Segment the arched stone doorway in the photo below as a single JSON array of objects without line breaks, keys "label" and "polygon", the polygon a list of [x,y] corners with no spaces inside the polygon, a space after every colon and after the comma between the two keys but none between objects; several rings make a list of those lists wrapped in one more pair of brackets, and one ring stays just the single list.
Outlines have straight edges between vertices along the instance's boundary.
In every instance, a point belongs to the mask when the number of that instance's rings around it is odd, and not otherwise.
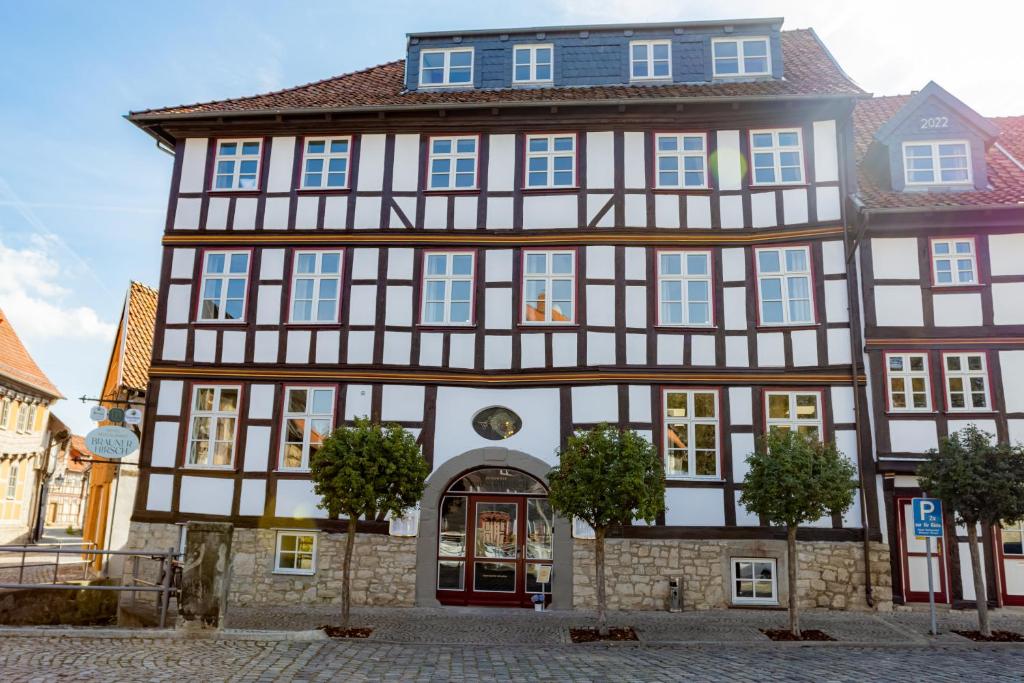
[{"label": "arched stone doorway", "polygon": [[[551,466],[543,461],[522,452],[498,447],[471,450],[440,465],[429,477],[421,505],[417,544],[416,606],[440,606],[441,602],[437,599],[438,590],[439,526],[442,502],[453,486],[467,486],[460,483],[464,475],[474,471],[493,468],[520,472],[530,476],[521,480],[521,485],[528,488],[531,477],[545,488],[522,491],[521,498],[525,501],[533,500],[534,512],[540,509],[540,500],[546,501],[547,474]],[[555,609],[572,609],[572,548],[571,525],[568,520],[555,515],[552,520],[553,538],[551,545],[551,607]],[[532,511],[525,506],[514,509],[508,505],[510,499],[497,496],[492,499],[482,493],[468,505],[474,506],[471,524],[476,524],[477,502],[493,504],[489,507],[480,507],[480,514],[493,513],[494,520],[484,519],[485,523],[495,523],[498,514],[504,519],[514,513],[521,529]],[[548,562],[539,561],[528,566],[526,550],[519,550],[514,554],[522,556],[517,573],[517,581],[524,582],[526,572]],[[499,604],[500,601],[474,600],[472,595],[466,595],[466,604]],[[470,580],[471,567],[463,567],[464,578]],[[500,564],[503,560],[496,560],[492,565]]]}]

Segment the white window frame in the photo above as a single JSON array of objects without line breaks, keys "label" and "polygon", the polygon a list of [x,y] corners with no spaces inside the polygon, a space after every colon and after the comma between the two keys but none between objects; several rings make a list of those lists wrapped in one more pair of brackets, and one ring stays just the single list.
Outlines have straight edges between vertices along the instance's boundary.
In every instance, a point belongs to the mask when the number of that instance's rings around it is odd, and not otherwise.
[{"label": "white window frame", "polygon": [[[475,76],[475,51],[473,47],[456,47],[454,48],[436,48],[422,49],[419,54],[419,88],[460,87],[473,88]],[[469,71],[469,80],[465,82],[452,83],[451,78],[451,55],[457,52],[469,52],[470,56]],[[427,83],[424,79],[424,73],[426,69],[424,56],[428,54],[444,54],[442,70],[443,80],[439,83]],[[459,70],[467,67],[457,66]],[[433,70],[438,67],[429,67]]]},{"label": "white window frame", "polygon": [[9,500],[17,500],[17,487],[20,467],[18,462],[12,459],[9,464],[8,478],[6,492],[6,498]]},{"label": "white window frame", "polygon": [[[672,77],[672,41],[668,39],[656,39],[654,40],[634,40],[629,42],[629,67],[630,81],[670,81]],[[668,71],[667,75],[654,76],[654,67],[656,62],[667,62]],[[666,59],[654,59],[654,46],[664,46],[668,48],[668,55]],[[636,76],[634,68],[638,63],[644,63],[647,68],[647,76]],[[634,47],[644,46],[646,55],[641,59],[634,57]]]},{"label": "white window frame", "polygon": [[[189,427],[184,463],[185,469],[207,469],[228,470],[234,467],[237,451],[240,416],[239,410],[242,394],[241,385],[197,384],[192,387],[189,408]],[[234,419],[234,427],[231,440],[231,460],[226,464],[212,464],[218,441],[216,437],[219,424],[222,419]],[[208,436],[205,440],[207,444],[207,461],[203,463],[192,463],[193,444],[204,441],[195,436],[196,418],[210,419]],[[200,390],[214,389],[213,410],[198,410],[196,404]],[[226,389],[237,391],[234,411],[219,410],[222,391]]]},{"label": "white window frame", "polygon": [[[554,45],[549,43],[544,44],[518,44],[513,47],[512,82],[518,85],[543,84],[549,84],[553,83],[554,68]],[[549,49],[551,57],[549,62],[545,63],[550,67],[551,78],[543,79],[537,77],[537,66],[544,63],[538,62],[537,51],[544,49]],[[518,66],[527,66],[530,73],[530,79],[518,79],[516,75]],[[521,51],[525,51],[530,55],[527,64],[522,65],[517,62],[517,54]]]},{"label": "white window frame", "polygon": [[[908,413],[926,413],[933,412],[930,381],[928,357],[927,353],[900,352],[886,352],[884,356],[887,399],[888,408],[890,412]],[[924,385],[925,407],[915,407],[913,397],[915,393],[922,393],[913,391],[913,379],[923,379]],[[891,370],[890,361],[893,357],[902,359],[904,369],[900,371]],[[919,358],[923,360],[923,370],[916,371],[911,369],[911,359]],[[893,385],[893,379],[903,379],[903,391],[894,390]],[[898,394],[902,394],[905,406],[897,408],[895,398]]]},{"label": "white window frame", "polygon": [[1000,534],[1000,541],[999,545],[1001,554],[1005,557],[1011,557],[1018,558],[1024,555],[1024,552],[1010,553],[1006,553],[1005,548],[1006,542],[1003,533],[1008,532],[1017,534],[1021,540],[1021,543],[1024,544],[1024,520],[1012,522],[1002,522],[999,524]]},{"label": "white window frame", "polygon": [[[198,307],[196,313],[196,322],[202,323],[209,322],[238,324],[245,322],[248,301],[249,275],[252,265],[252,252],[248,250],[205,250],[202,257]],[[226,304],[228,300],[228,289],[230,280],[242,279],[244,283],[241,308],[241,316],[237,318],[226,318]],[[221,282],[220,294],[216,302],[218,307],[216,317],[204,317],[204,301],[213,301],[212,297],[205,297],[207,283],[215,280]],[[223,255],[225,260],[225,270],[221,273],[208,273],[209,260],[211,255]],[[232,256],[244,255],[246,259],[246,267],[244,273],[230,273]]]},{"label": "white window frame", "polygon": [[[959,138],[949,140],[903,141],[902,146],[904,177],[905,186],[936,186],[940,185],[953,186],[969,185],[973,183],[973,174],[970,142]],[[956,180],[941,180],[941,157],[939,151],[940,145],[964,145],[964,155],[947,155],[947,157],[963,157],[966,161],[966,179]],[[927,169],[910,169],[908,162],[908,148],[923,146],[930,147],[931,172],[933,177],[932,181],[911,180],[911,171],[923,171]]]},{"label": "white window frame", "polygon": [[[262,138],[215,139],[215,156],[210,190],[214,192],[255,191],[260,191],[260,179],[262,168],[263,144]],[[251,161],[251,155],[242,155],[245,144],[257,143],[257,151],[255,157],[256,169],[254,174],[240,172],[242,161]],[[236,144],[235,154],[223,154],[220,147],[225,144]],[[253,185],[249,186],[241,186],[241,175],[254,175]],[[220,162],[232,162],[232,173],[220,173]],[[222,187],[217,184],[220,177],[230,177],[230,186]]]},{"label": "white window frame", "polygon": [[[469,250],[437,251],[428,250],[423,253],[422,290],[420,305],[420,324],[428,326],[437,326],[468,327],[474,325],[475,284],[476,266],[476,252]],[[451,309],[454,302],[452,297],[453,283],[468,280],[470,289],[469,308],[469,319],[465,321],[452,321]],[[471,269],[469,275],[453,273],[453,256],[464,255],[471,257]],[[426,316],[428,303],[443,303],[444,317],[442,321],[427,321]],[[428,282],[444,282],[444,297],[442,301],[428,300]],[[427,267],[429,259],[438,256],[445,256],[445,274],[429,274]]]},{"label": "white window frame", "polygon": [[[673,389],[664,389],[662,405],[662,425],[664,436],[664,464],[666,478],[684,480],[721,480],[721,449],[720,398],[718,389]],[[715,472],[711,474],[697,474],[696,427],[699,425],[712,425],[715,431]],[[670,428],[674,425],[683,425],[687,427],[687,456],[688,470],[684,473],[673,471],[670,467]],[[695,394],[707,394],[713,396],[714,417],[699,417],[695,415]],[[669,416],[669,395],[685,395],[687,404],[685,417]]]},{"label": "white window frame", "polygon": [[[772,71],[771,40],[765,36],[751,36],[749,37],[723,38],[712,38],[712,65],[714,78],[738,78],[756,76],[770,76]],[[730,74],[718,74],[718,65],[719,59],[732,59],[731,57],[715,58],[715,45],[724,43],[737,43],[737,59],[738,72]],[[746,43],[763,42],[766,48],[765,52],[766,66],[765,71],[746,71]]]},{"label": "white window frame", "polygon": [[[976,245],[974,237],[965,237],[963,238],[931,239],[929,244],[933,285],[937,287],[954,287],[977,286],[980,282],[976,252]],[[939,261],[949,261],[952,282],[944,283],[938,281]],[[962,260],[969,260],[970,266],[971,280],[965,282],[958,279],[961,271],[957,262]],[[957,245],[965,243],[969,245],[970,251],[966,253],[956,252]],[[936,245],[946,245],[950,251],[946,254],[936,254]]]},{"label": "white window frame", "polygon": [[[813,325],[817,324],[814,290],[814,283],[810,249],[808,245],[787,246],[755,248],[754,257],[757,280],[757,292],[759,325],[763,327]],[[765,320],[764,308],[765,302],[763,288],[763,280],[781,279],[781,300],[783,312],[783,321],[771,322]],[[789,292],[789,282],[791,278],[806,278],[808,292],[809,320],[793,320],[790,305],[792,299]],[[762,273],[760,259],[762,252],[778,252],[780,268],[779,272]],[[789,270],[786,257],[786,251],[802,250],[805,254],[806,270]]]},{"label": "white window frame", "polygon": [[[731,585],[731,596],[733,604],[778,604],[779,600],[778,593],[778,563],[775,558],[731,557],[730,561]],[[737,589],[737,583],[747,579],[742,579],[738,576],[737,567],[738,563],[752,563],[752,577],[750,581],[754,584],[755,597],[739,597]],[[772,593],[770,598],[762,598],[756,597],[757,590],[756,585],[767,583],[769,580],[756,578],[756,567],[758,563],[771,565],[771,575],[770,583]]]},{"label": "white window frame", "polygon": [[[334,429],[335,405],[337,398],[337,393],[334,386],[315,385],[286,385],[284,389],[281,422],[281,434],[279,448],[278,471],[308,471],[310,466],[312,426],[314,420],[325,420],[329,423],[328,428],[321,436],[325,438]],[[290,419],[303,419],[303,431],[301,447],[300,465],[296,467],[286,466],[286,452],[289,444],[287,427]],[[326,391],[330,392],[330,411],[325,413],[314,413],[312,391]],[[302,411],[289,411],[289,400],[291,391],[304,391],[306,395],[306,409]]]},{"label": "white window frame", "polygon": [[[523,263],[521,289],[521,324],[532,326],[558,326],[575,324],[577,319],[577,252],[573,250],[556,250],[530,249],[523,251]],[[550,298],[553,287],[553,281],[569,280],[571,284],[570,291],[572,310],[571,319],[565,321],[553,320],[553,309]],[[531,280],[539,280],[544,282],[545,306],[545,317],[544,321],[536,320],[529,320],[527,313],[528,309],[527,284]],[[570,255],[572,262],[572,272],[567,274],[553,272],[552,264],[554,255]],[[526,265],[529,255],[545,254],[545,273],[528,273]]]},{"label": "white window frame", "polygon": [[[525,142],[524,190],[560,189],[569,190],[576,189],[578,181],[577,162],[578,137],[576,133],[565,133],[561,134],[527,134]],[[571,168],[572,180],[570,184],[555,184],[555,159],[566,157],[571,158]],[[546,159],[545,176],[545,183],[541,185],[530,185],[530,159]],[[554,150],[556,139],[570,138],[572,142],[572,150]],[[530,151],[531,140],[547,139],[547,151]],[[542,171],[532,171],[537,174]],[[559,169],[560,173],[565,171]]]},{"label": "white window frame", "polygon": [[[655,189],[703,190],[708,188],[707,133],[658,133],[654,135],[655,165]],[[661,175],[663,171],[661,167],[661,160],[668,158],[676,158],[678,182],[674,184],[668,184],[662,183]],[[696,172],[685,168],[686,159],[697,158],[701,160],[701,184],[691,185],[686,183],[686,174]],[[685,149],[685,143],[687,139],[700,139],[702,148],[698,151]],[[662,150],[660,142],[664,139],[675,139],[676,150]],[[663,172],[673,173],[671,169]]]},{"label": "white window frame", "polygon": [[[320,325],[337,323],[339,319],[343,268],[344,268],[344,254],[343,250],[328,249],[324,250],[314,249],[304,250],[300,249],[293,252],[292,273],[289,301],[289,322],[304,325]],[[297,318],[295,307],[297,300],[298,288],[298,280],[313,280],[313,290],[311,302],[311,315],[313,319],[303,320]],[[322,282],[335,280],[335,291],[333,315],[328,319],[321,320],[316,318],[322,298],[321,294]],[[315,258],[315,270],[311,273],[299,273],[298,269],[300,257],[312,254]],[[338,259],[338,273],[323,273],[323,257],[328,254],[336,255]]]},{"label": "white window frame", "polygon": [[[303,139],[303,156],[301,169],[300,184],[300,189],[339,190],[344,190],[349,188],[351,173],[352,136],[310,136]],[[328,176],[339,172],[330,170],[330,163],[336,160],[341,160],[345,161],[344,180],[343,185],[328,185]],[[320,160],[324,163],[320,171],[308,171],[309,161]],[[324,152],[309,152],[310,143],[322,142],[324,146]],[[332,144],[342,142],[346,143],[346,152],[331,152]],[[308,175],[317,174],[320,179],[320,184],[309,184]]]},{"label": "white window frame", "polygon": [[[955,351],[942,353],[942,367],[946,406],[948,412],[993,412],[987,353],[983,352],[970,352]],[[962,391],[956,392],[964,394],[964,407],[954,407],[952,400],[953,391],[950,380],[955,378],[961,380]],[[968,370],[970,357],[977,357],[981,359],[981,370]],[[983,392],[973,391],[970,387],[970,379],[981,379],[983,383]],[[950,370],[948,366],[948,359],[954,357],[960,358],[961,370]],[[974,404],[973,393],[984,393],[985,405],[979,407]]]},{"label": "white window frame", "polygon": [[21,433],[28,431],[27,426],[28,421],[29,405],[23,401],[19,406],[18,413],[16,419],[16,432]]},{"label": "white window frame", "polygon": [[[299,575],[315,575],[317,570],[318,535],[316,531],[308,530],[279,530],[276,535],[275,552],[273,574]],[[296,562],[302,556],[310,555],[311,569],[281,567],[282,553],[287,553],[295,556]],[[298,538],[308,537],[313,539],[311,551],[308,553],[298,550]],[[282,551],[282,541],[284,537],[296,537],[296,551]]]},{"label": "white window frame", "polygon": [[8,430],[8,424],[10,416],[11,401],[7,398],[0,399],[0,430]]},{"label": "white window frame", "polygon": [[[673,327],[691,327],[708,328],[713,326],[714,319],[713,268],[712,252],[708,250],[679,250],[667,249],[656,251],[657,261],[657,293],[658,307],[657,314],[658,326]],[[690,318],[690,296],[689,283],[705,283],[707,291],[707,322],[693,322]],[[663,298],[663,283],[680,282],[681,302],[666,302]],[[681,263],[680,274],[665,274],[662,265],[662,256],[679,255]],[[666,303],[679,303],[681,307],[681,322],[666,322],[663,310]],[[706,266],[704,274],[689,274],[688,269],[688,256],[704,256]]]},{"label": "white window frame", "polygon": [[[751,186],[775,186],[786,185],[797,186],[806,184],[805,162],[803,144],[803,130],[799,128],[778,128],[776,129],[757,129],[749,131],[749,153]],[[772,154],[773,181],[758,181],[756,171],[756,154]],[[798,164],[794,166],[786,165],[785,168],[798,168],[800,175],[798,180],[782,180],[782,172],[781,153],[798,153]],[[772,145],[768,147],[754,147],[754,139],[756,135],[767,135],[772,135]],[[779,141],[779,135],[792,133],[797,135],[797,146],[781,145]]]},{"label": "white window frame", "polygon": [[[810,391],[790,391],[768,390],[764,392],[764,413],[766,425],[766,432],[770,433],[773,427],[786,427],[793,431],[797,431],[800,426],[813,426],[817,428],[819,440],[824,440],[824,409],[822,393],[818,390]],[[817,419],[801,419],[797,417],[798,399],[804,396],[811,396],[815,398]],[[769,409],[771,396],[788,396],[788,410],[790,417],[786,418],[772,418]]]},{"label": "white window frame", "polygon": [[[426,177],[426,191],[470,191],[477,190],[479,185],[479,157],[480,135],[466,135],[464,136],[431,136],[428,140],[428,161]],[[466,174],[457,170],[458,161],[467,159],[473,162],[473,183],[468,186],[457,186],[457,176]],[[445,185],[434,186],[434,161],[449,160],[449,169],[446,173],[447,181]],[[447,153],[438,153],[434,151],[434,144],[438,141],[448,141],[451,145],[451,151]],[[473,142],[473,152],[457,152],[458,142],[470,140]]]}]

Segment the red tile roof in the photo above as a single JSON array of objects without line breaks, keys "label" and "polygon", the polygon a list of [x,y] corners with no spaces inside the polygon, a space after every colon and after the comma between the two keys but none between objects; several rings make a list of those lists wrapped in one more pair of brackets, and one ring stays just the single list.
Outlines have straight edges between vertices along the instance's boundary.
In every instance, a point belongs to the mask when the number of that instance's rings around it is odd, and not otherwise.
[{"label": "red tile roof", "polygon": [[406,106],[436,107],[517,103],[595,102],[689,98],[734,98],[840,96],[856,96],[865,94],[840,68],[812,29],[781,31],[785,78],[781,80],[648,86],[627,85],[522,89],[482,89],[447,91],[407,92],[404,85],[405,61],[399,60],[351,73],[279,91],[247,97],[133,112],[129,119],[156,119],[181,115],[359,108],[386,108]]},{"label": "red tile roof", "polygon": [[81,460],[83,458],[91,459],[97,457],[85,446],[85,437],[78,435],[72,435],[70,454],[65,453],[65,456],[70,455],[66,462],[67,470],[75,472],[83,472],[89,469],[90,464]]},{"label": "red tile roof", "polygon": [[863,162],[877,130],[900,110],[914,96],[901,95],[865,99],[858,102],[854,111],[855,138],[858,167],[859,198],[867,207],[880,209],[899,208],[972,207],[1002,205],[1016,206],[1024,203],[1024,142],[1024,116],[988,119],[1000,128],[1000,135],[987,153],[989,189],[981,191],[937,192],[893,192],[884,187],[881,182],[864,168]]},{"label": "red tile roof", "polygon": [[124,344],[124,352],[121,362],[121,385],[142,392],[146,390],[148,383],[148,374],[151,361],[158,292],[138,282],[132,281],[128,294],[126,336]]},{"label": "red tile roof", "polygon": [[30,355],[11,324],[5,313],[0,308],[0,380],[8,379],[35,389],[52,398],[63,398],[62,394],[39,367]]}]

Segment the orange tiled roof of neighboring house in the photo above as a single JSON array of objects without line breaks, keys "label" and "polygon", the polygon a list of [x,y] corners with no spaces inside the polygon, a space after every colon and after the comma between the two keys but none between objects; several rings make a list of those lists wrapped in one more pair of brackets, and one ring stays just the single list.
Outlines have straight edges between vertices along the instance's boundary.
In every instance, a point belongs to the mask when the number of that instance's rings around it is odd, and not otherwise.
[{"label": "orange tiled roof of neighboring house", "polygon": [[151,361],[157,302],[157,291],[138,282],[132,281],[130,285],[127,304],[124,348],[122,360],[121,383],[125,387],[139,391],[145,391],[148,384],[148,375]]},{"label": "orange tiled roof of neighboring house", "polygon": [[79,458],[96,458],[95,454],[88,449],[85,444],[85,438],[80,435],[72,435],[71,442],[70,456],[67,461],[67,469],[74,472],[82,472],[89,469],[89,463],[83,462]]},{"label": "orange tiled roof of neighboring house", "polygon": [[35,389],[52,398],[63,398],[61,393],[36,363],[26,349],[4,312],[0,308],[0,378],[6,378]]}]

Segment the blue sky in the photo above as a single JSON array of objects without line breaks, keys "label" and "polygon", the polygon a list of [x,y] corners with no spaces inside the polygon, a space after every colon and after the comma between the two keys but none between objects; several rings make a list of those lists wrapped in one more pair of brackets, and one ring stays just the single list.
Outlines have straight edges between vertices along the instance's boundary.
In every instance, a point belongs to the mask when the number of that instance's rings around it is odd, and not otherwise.
[{"label": "blue sky", "polygon": [[[851,76],[877,95],[906,92],[934,79],[986,115],[1024,113],[1024,78],[1009,69],[1019,67],[1018,43],[1024,12],[1017,3],[975,0],[966,13],[962,2],[897,3],[891,0],[798,2],[626,0],[521,0],[515,3],[448,2],[212,2],[180,1],[170,6],[155,3],[51,0],[31,3],[0,2],[0,245],[0,302],[38,362],[68,398],[99,392],[128,281],[136,279],[155,287],[172,160],[122,117],[130,110],[243,95],[291,86],[403,57],[405,32],[485,27],[769,16],[785,16],[785,28],[814,27]],[[70,399],[57,405],[56,412],[80,433],[90,429],[86,406]]]}]

